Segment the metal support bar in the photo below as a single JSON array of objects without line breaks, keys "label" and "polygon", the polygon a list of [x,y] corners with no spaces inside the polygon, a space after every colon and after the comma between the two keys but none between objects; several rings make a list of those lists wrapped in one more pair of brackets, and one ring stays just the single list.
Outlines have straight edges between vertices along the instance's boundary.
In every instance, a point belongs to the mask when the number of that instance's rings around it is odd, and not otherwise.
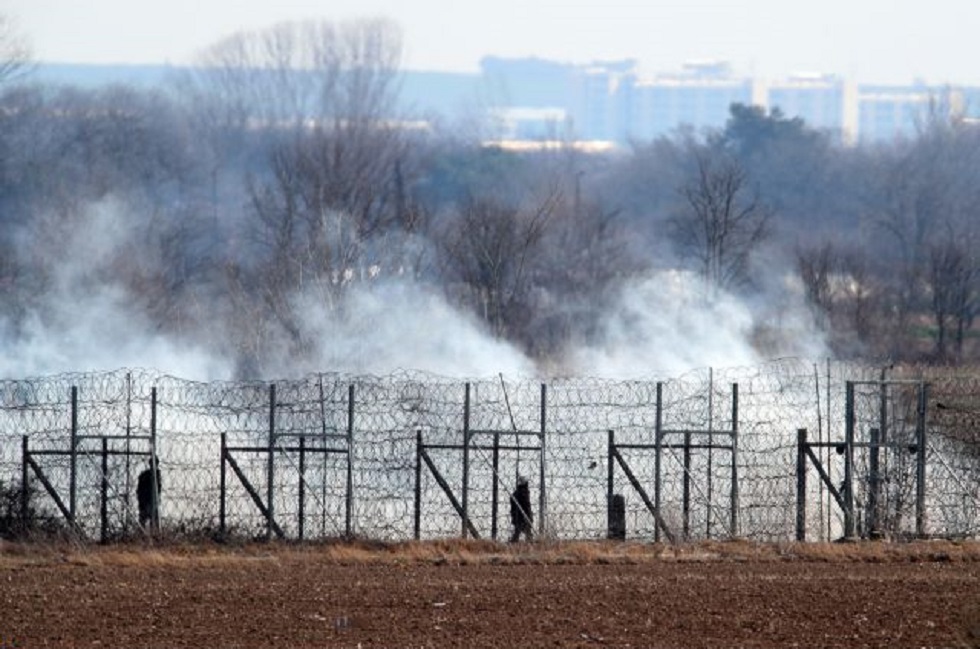
[{"label": "metal support bar", "polygon": [[432,473],[437,482],[447,496],[450,502],[461,518],[464,529],[476,539],[480,538],[478,533],[475,527],[467,516],[464,507],[454,496],[451,489],[423,448],[420,448],[419,455]]},{"label": "metal support bar", "polygon": [[654,517],[657,527],[660,528],[671,543],[676,543],[675,538],[664,521],[659,511],[655,507],[637,479],[625,461],[617,450],[613,448],[612,453],[629,480],[631,484],[641,497],[648,510]]},{"label": "metal support bar", "polygon": [[226,457],[228,464],[244,486],[247,492],[262,514],[266,519],[268,528],[272,530],[280,538],[284,538],[285,536],[282,530],[273,518],[273,510],[264,504],[258,492],[249,481],[232,456],[229,453]]}]

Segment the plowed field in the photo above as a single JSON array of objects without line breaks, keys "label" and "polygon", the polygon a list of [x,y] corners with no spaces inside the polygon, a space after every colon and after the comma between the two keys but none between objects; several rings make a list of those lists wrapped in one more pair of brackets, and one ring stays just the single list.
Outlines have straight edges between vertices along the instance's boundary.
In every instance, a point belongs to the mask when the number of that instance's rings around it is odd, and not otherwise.
[{"label": "plowed field", "polygon": [[799,545],[703,544],[674,547],[634,544],[505,545],[449,542],[429,544],[285,546],[148,545],[101,548],[0,545],[0,647],[349,647],[850,647],[980,647],[980,545],[967,543]]}]

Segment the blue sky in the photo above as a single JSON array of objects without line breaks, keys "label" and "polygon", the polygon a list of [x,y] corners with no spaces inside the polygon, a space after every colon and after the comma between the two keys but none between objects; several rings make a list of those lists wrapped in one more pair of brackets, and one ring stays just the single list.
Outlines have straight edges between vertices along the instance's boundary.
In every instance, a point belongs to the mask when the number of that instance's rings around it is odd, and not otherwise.
[{"label": "blue sky", "polygon": [[323,18],[336,20],[380,16],[391,18],[404,29],[405,68],[465,71],[476,71],[482,55],[531,56],[578,63],[599,59],[635,58],[648,71],[673,71],[692,58],[729,60],[739,74],[775,79],[796,72],[832,72],[860,82],[909,83],[918,77],[933,83],[980,84],[979,46],[980,4],[972,1],[828,0],[818,3],[787,0],[742,0],[738,2],[691,0],[564,0],[501,0],[473,2],[465,0],[265,0],[260,2],[215,0],[0,0],[0,9],[13,18],[30,43],[36,58],[43,61],[119,63],[187,63],[204,47],[235,31],[264,27],[284,20]]}]

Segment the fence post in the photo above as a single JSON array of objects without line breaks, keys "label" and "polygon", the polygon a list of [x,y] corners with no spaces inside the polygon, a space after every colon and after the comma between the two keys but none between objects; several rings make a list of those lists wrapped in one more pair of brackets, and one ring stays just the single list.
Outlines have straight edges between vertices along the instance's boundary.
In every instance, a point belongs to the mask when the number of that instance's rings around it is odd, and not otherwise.
[{"label": "fence post", "polygon": [[796,528],[796,540],[800,542],[805,542],[806,514],[806,461],[807,429],[798,429],[797,434],[797,456],[796,461],[797,483],[797,505]]},{"label": "fence post", "polygon": [[692,436],[690,431],[684,431],[684,438],[683,463],[683,474],[682,489],[683,495],[682,499],[683,519],[683,536],[685,540],[689,540],[690,536],[690,512],[691,478],[691,448]]},{"label": "fence post", "polygon": [[267,513],[266,540],[271,540],[273,532],[274,510],[274,462],[275,428],[276,388],[275,384],[270,384],[269,389],[269,419],[268,442],[267,475]]},{"label": "fence post", "polygon": [[298,508],[298,538],[301,542],[304,538],[305,516],[305,443],[306,436],[304,435],[299,438],[299,461]]},{"label": "fence post", "polygon": [[104,544],[107,542],[108,534],[108,443],[107,437],[102,437],[101,442],[101,469],[102,473],[100,487],[100,515],[101,519],[100,534],[100,542]]},{"label": "fence post", "polygon": [[77,386],[72,386],[70,390],[70,466],[69,501],[70,527],[76,528],[76,505],[77,483],[77,453],[78,431],[78,390]]},{"label": "fence post", "polygon": [[422,446],[422,431],[420,427],[416,432],[416,451],[415,474],[415,492],[414,515],[414,537],[416,541],[420,540],[421,499],[421,478]]},{"label": "fence post", "polygon": [[855,385],[853,381],[846,381],[845,431],[843,501],[844,499],[844,538],[853,538],[855,531],[853,481],[853,446],[855,434],[855,418],[854,389]]},{"label": "fence post", "polygon": [[547,509],[546,486],[545,482],[546,478],[546,427],[547,405],[547,386],[543,382],[540,387],[541,391],[540,396],[540,451],[539,474],[539,509],[538,534],[539,538],[543,538],[546,528]]},{"label": "fence post", "polygon": [[916,533],[918,537],[925,538],[927,531],[927,515],[925,506],[926,492],[927,433],[926,429],[928,394],[929,386],[926,382],[920,385],[917,413],[916,440],[918,454],[916,460],[917,467],[916,494]]},{"label": "fence post", "polygon": [[30,501],[29,480],[29,447],[28,437],[25,433],[22,437],[21,495],[21,500],[20,504],[21,510],[21,524],[26,527],[28,525],[30,513],[29,508]]},{"label": "fence post", "polygon": [[[654,460],[655,464],[654,470],[655,474],[655,486],[654,503],[656,511],[661,515],[662,460],[662,443],[663,417],[662,408],[663,404],[662,400],[663,396],[662,392],[663,386],[663,382],[657,382],[656,387],[655,437],[655,456]],[[654,538],[655,542],[659,543],[661,534],[660,525],[654,525]]]},{"label": "fence post", "polygon": [[739,383],[732,383],[732,413],[731,486],[730,523],[732,537],[737,538],[740,532],[739,527],[739,519],[740,499],[738,463],[739,419]]},{"label": "fence post", "polygon": [[227,447],[226,432],[220,433],[220,462],[219,485],[220,496],[219,507],[219,533],[223,539],[227,533],[226,522],[226,467]]},{"label": "fence post", "polygon": [[614,491],[614,462],[615,434],[613,429],[607,430],[607,499],[607,538],[612,529],[613,519],[612,506]]},{"label": "fence post", "polygon": [[355,401],[355,388],[354,384],[350,384],[348,390],[348,406],[347,451],[346,484],[345,515],[345,534],[348,539],[352,537],[353,531],[353,465],[354,443]]},{"label": "fence post", "polygon": [[499,471],[500,439],[500,432],[495,430],[493,434],[492,469],[493,469],[492,492],[492,509],[491,538],[496,541],[498,532],[499,498]]},{"label": "fence post", "polygon": [[[883,436],[882,429],[875,427],[869,429],[868,468],[868,486],[866,516],[866,535],[870,538],[877,538],[879,534],[878,525],[878,513],[880,498],[881,481],[880,474],[880,450],[883,445]],[[880,389],[885,390],[884,383]]]},{"label": "fence post", "polygon": [[467,538],[468,532],[466,523],[469,518],[468,504],[469,478],[469,439],[471,385],[468,381],[465,385],[464,400],[463,443],[463,450],[462,505],[463,515],[461,523],[461,534],[463,538]]},{"label": "fence post", "polygon": [[157,450],[157,387],[151,387],[150,450],[151,488],[151,517],[150,521],[151,529],[156,533],[159,529],[159,501],[160,485],[158,484],[159,464]]}]

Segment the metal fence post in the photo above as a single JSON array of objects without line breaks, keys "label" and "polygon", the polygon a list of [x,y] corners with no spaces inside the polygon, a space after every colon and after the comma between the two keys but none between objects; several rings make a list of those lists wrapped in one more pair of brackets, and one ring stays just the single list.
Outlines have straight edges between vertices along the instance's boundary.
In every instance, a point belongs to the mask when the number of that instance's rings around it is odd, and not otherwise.
[{"label": "metal fence post", "polygon": [[77,484],[77,455],[78,433],[78,390],[77,386],[72,386],[70,390],[70,471],[69,498],[69,510],[70,518],[69,523],[72,528],[76,528],[76,506]]},{"label": "metal fence post", "polygon": [[797,456],[796,461],[797,485],[796,540],[804,543],[806,534],[806,459],[807,429],[798,429],[797,434]]},{"label": "metal fence post", "polygon": [[732,383],[732,418],[731,461],[731,490],[730,519],[731,535],[734,539],[739,536],[740,500],[738,462],[739,436],[739,383]]},{"label": "metal fence post", "polygon": [[690,431],[684,431],[683,463],[682,501],[683,519],[683,536],[686,541],[690,538],[690,518],[691,488],[691,451],[692,435]]},{"label": "metal fence post", "polygon": [[219,532],[221,537],[224,538],[227,532],[226,521],[226,509],[227,487],[226,469],[227,453],[227,434],[221,431],[220,438],[220,461],[219,484],[220,497],[219,508]]},{"label": "metal fence post", "polygon": [[917,412],[916,441],[918,454],[916,460],[917,469],[916,482],[916,534],[921,538],[925,537],[927,533],[926,490],[927,446],[927,409],[929,385],[923,382],[920,386]]},{"label": "metal fence post", "polygon": [[[656,387],[655,437],[655,455],[654,462],[655,484],[654,503],[655,509],[660,515],[661,511],[662,467],[663,396],[663,382],[657,382]],[[654,539],[658,544],[661,540],[661,534],[660,525],[654,525]]]},{"label": "metal fence post", "polygon": [[351,538],[353,533],[353,465],[354,443],[355,413],[355,388],[354,384],[350,384],[348,390],[348,408],[347,449],[346,484],[345,513],[345,533],[347,538]]},{"label": "metal fence post", "polygon": [[546,523],[547,513],[546,480],[546,458],[547,404],[547,386],[543,382],[540,387],[540,452],[539,475],[539,509],[538,532],[539,538],[543,538],[547,527]]},{"label": "metal fence post", "polygon": [[417,428],[416,435],[416,451],[415,474],[415,492],[414,515],[414,540],[420,540],[421,504],[421,472],[422,454],[423,450],[422,445],[422,430]]},{"label": "metal fence post", "polygon": [[493,438],[492,465],[493,474],[492,478],[492,507],[491,538],[497,540],[498,530],[499,502],[499,467],[500,445],[500,431],[493,431]]},{"label": "metal fence post", "polygon": [[100,516],[101,520],[100,533],[100,542],[104,544],[108,539],[108,491],[109,487],[108,478],[108,441],[106,437],[102,437],[101,442],[101,468],[100,497]]},{"label": "metal fence post", "polygon": [[613,429],[608,429],[607,434],[607,496],[606,500],[607,504],[607,536],[612,527],[612,504],[614,493],[614,464],[615,434]]},{"label": "metal fence post", "polygon": [[20,508],[21,506],[21,525],[26,527],[29,522],[30,511],[29,510],[30,500],[29,477],[29,444],[28,437],[26,434],[22,436],[22,454]]},{"label": "metal fence post", "polygon": [[151,516],[150,521],[151,529],[155,532],[159,530],[160,520],[159,522],[160,486],[158,481],[159,471],[159,463],[157,449],[157,407],[158,403],[156,386],[151,388],[150,449],[151,489]]},{"label": "metal fence post", "polygon": [[275,429],[276,389],[275,384],[270,384],[269,389],[269,405],[268,438],[267,479],[267,512],[266,539],[271,540],[273,532],[274,510],[274,463]]},{"label": "metal fence post", "polygon": [[843,498],[844,502],[844,538],[852,538],[855,534],[854,500],[853,487],[853,448],[855,433],[855,406],[854,401],[855,385],[853,381],[846,381],[845,425],[844,468]]},{"label": "metal fence post", "polygon": [[305,435],[300,437],[299,442],[299,465],[298,470],[299,474],[298,493],[298,538],[301,542],[304,538],[305,516],[305,459]]},{"label": "metal fence post", "polygon": [[469,490],[469,446],[471,384],[468,381],[465,385],[464,400],[463,443],[462,509],[463,513],[461,524],[461,534],[463,538],[467,538],[468,532],[466,523],[469,518],[468,502]]}]

